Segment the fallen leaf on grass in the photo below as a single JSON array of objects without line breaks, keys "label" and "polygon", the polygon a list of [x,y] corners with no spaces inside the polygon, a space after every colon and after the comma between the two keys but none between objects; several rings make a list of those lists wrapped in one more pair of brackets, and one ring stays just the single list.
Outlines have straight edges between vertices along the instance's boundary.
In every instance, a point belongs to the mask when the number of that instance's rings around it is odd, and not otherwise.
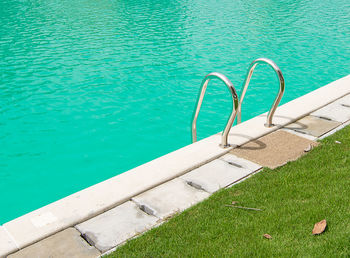
[{"label": "fallen leaf on grass", "polygon": [[264,234],[263,237],[267,239],[272,239],[272,236],[268,234]]},{"label": "fallen leaf on grass", "polygon": [[323,220],[322,220],[314,225],[314,227],[312,231],[313,236],[314,235],[318,235],[324,232],[327,226],[327,223],[325,219]]}]

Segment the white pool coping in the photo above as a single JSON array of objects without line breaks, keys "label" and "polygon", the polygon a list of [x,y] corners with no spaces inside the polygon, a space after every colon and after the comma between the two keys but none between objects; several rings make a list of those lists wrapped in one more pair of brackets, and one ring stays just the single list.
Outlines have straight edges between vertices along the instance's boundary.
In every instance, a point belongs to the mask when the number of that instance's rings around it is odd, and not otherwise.
[{"label": "white pool coping", "polygon": [[[191,170],[215,159],[231,150],[232,148],[221,149],[218,145],[221,141],[221,134],[216,134],[197,142],[189,145],[163,156],[102,182],[87,188],[13,220],[5,223],[2,227],[10,239],[14,241],[15,246],[21,249],[59,231],[75,225],[93,217],[122,203],[141,193],[158,185],[182,175]],[[232,128],[229,137],[229,143],[239,146],[247,142],[265,135],[299,119],[324,106],[350,93],[350,75],[349,75],[283,105],[278,108],[272,122],[277,125],[269,129],[265,127],[266,113],[258,116]]]}]

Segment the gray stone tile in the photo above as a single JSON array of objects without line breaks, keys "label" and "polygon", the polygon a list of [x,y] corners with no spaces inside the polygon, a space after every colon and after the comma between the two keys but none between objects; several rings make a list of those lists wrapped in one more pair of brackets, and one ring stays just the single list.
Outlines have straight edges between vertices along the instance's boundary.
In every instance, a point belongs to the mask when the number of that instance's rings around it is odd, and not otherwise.
[{"label": "gray stone tile", "polygon": [[330,136],[331,135],[335,133],[349,125],[350,125],[350,121],[348,121],[342,124],[342,125],[338,127],[323,135],[319,138],[320,140]]},{"label": "gray stone tile", "polygon": [[158,218],[149,215],[142,211],[135,203],[128,201],[104,213],[78,225],[76,227],[84,236],[88,241],[102,252],[105,252],[131,238],[149,229],[157,224]]},{"label": "gray stone tile", "polygon": [[240,179],[261,168],[261,166],[249,161],[235,156],[231,154],[226,154],[219,159],[215,160],[204,165],[180,177],[191,185],[198,188],[202,189],[208,192],[212,193],[231,184]]},{"label": "gray stone tile", "polygon": [[318,137],[330,131],[340,125],[342,124],[339,122],[323,119],[313,116],[307,116],[289,125],[285,126],[286,129],[290,129],[298,132]]},{"label": "gray stone tile", "polygon": [[160,185],[131,199],[140,205],[140,206],[144,207],[147,212],[156,216],[161,219],[165,219],[170,216],[176,213],[184,210],[208,197],[210,193],[194,188],[187,184],[184,180],[177,178]]},{"label": "gray stone tile", "polygon": [[307,134],[296,131],[291,129],[283,128],[279,130],[285,131],[287,132],[303,138],[313,141],[317,141],[318,138],[314,136]]},{"label": "gray stone tile", "polygon": [[95,248],[91,246],[82,238],[77,230],[73,228],[69,228],[64,230],[38,242],[19,251],[7,257],[12,258],[21,258],[25,257],[32,258],[57,258],[65,257],[78,258],[95,258],[101,255],[99,251]]},{"label": "gray stone tile", "polygon": [[349,120],[350,120],[350,99],[349,95],[346,96],[310,114],[317,117],[319,117],[343,123]]},{"label": "gray stone tile", "polygon": [[347,95],[337,100],[336,102],[341,104],[345,106],[349,106],[350,108],[350,94],[348,95]]},{"label": "gray stone tile", "polygon": [[4,228],[5,227],[0,226],[0,257],[4,257],[8,254],[17,250],[18,250],[15,243],[13,241]]}]

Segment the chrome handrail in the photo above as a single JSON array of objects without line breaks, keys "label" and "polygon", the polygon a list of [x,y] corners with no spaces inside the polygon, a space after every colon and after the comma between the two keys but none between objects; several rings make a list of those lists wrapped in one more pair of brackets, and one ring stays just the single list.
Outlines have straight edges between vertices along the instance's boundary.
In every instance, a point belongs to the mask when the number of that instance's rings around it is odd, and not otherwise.
[{"label": "chrome handrail", "polygon": [[273,116],[279,104],[284,93],[285,87],[285,83],[283,75],[280,69],[276,64],[276,63],[269,59],[265,58],[258,58],[251,63],[249,67],[245,81],[244,81],[241,93],[241,97],[239,103],[239,105],[237,111],[237,124],[241,123],[241,106],[247,89],[254,70],[259,63],[266,63],[271,66],[274,70],[279,80],[279,91],[271,107],[267,117],[267,121],[265,125],[267,127],[271,127],[273,126],[272,121]]},{"label": "chrome handrail", "polygon": [[236,116],[237,109],[238,105],[238,97],[235,89],[231,81],[224,75],[220,73],[214,72],[205,76],[201,84],[200,90],[197,99],[196,107],[193,114],[192,129],[192,142],[197,142],[196,124],[198,116],[203,100],[207,86],[211,79],[217,78],[224,82],[229,89],[232,97],[232,110],[229,118],[225,128],[222,134],[222,141],[220,145],[223,148],[229,147],[228,140],[228,135]]}]

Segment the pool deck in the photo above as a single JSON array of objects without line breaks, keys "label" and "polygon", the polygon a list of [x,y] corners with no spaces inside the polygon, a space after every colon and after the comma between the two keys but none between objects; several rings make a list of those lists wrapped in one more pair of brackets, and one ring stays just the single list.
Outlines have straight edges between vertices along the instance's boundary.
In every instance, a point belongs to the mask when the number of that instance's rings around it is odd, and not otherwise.
[{"label": "pool deck", "polygon": [[232,128],[229,137],[229,143],[236,145],[222,150],[218,145],[221,141],[221,135],[217,134],[180,149],[81,191],[6,223],[0,227],[0,257],[13,253],[10,257],[26,257],[30,256],[41,257],[59,257],[63,255],[73,257],[97,257],[113,250],[127,240],[161,224],[172,216],[205,199],[218,190],[232,185],[259,171],[263,167],[275,168],[297,158],[306,153],[317,144],[316,140],[326,136],[348,124],[350,119],[350,75],[342,78],[279,107],[273,119],[274,126],[270,128],[265,127],[266,113],[258,116]]}]

